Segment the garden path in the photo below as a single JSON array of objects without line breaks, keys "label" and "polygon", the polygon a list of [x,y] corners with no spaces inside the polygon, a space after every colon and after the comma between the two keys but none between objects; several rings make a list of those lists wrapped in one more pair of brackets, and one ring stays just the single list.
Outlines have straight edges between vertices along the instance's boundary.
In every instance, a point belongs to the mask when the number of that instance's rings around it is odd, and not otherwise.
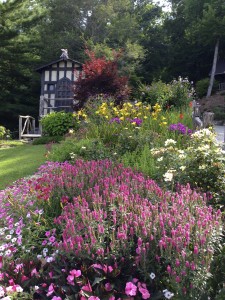
[{"label": "garden path", "polygon": [[214,124],[214,128],[216,133],[216,137],[218,141],[224,143],[225,126],[215,125]]}]

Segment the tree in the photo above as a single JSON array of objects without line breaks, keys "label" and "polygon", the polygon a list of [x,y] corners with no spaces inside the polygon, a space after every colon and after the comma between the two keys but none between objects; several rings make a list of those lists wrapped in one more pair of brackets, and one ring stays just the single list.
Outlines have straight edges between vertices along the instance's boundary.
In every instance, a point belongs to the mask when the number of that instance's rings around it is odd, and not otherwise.
[{"label": "tree", "polygon": [[96,57],[94,52],[87,50],[86,49],[86,53],[89,59],[83,64],[83,73],[79,75],[78,81],[76,83],[74,91],[76,104],[74,107],[75,110],[78,110],[83,107],[85,103],[90,97],[94,97],[100,94],[108,95],[114,98],[115,104],[119,104],[126,100],[129,94],[128,82],[128,78],[119,76],[118,71],[118,61],[119,53],[114,52],[114,56],[113,60],[108,60],[104,57],[98,58]]},{"label": "tree", "polygon": [[33,74],[33,70],[38,59],[37,41],[39,37],[38,30],[38,23],[43,13],[38,1],[31,1],[9,0],[0,4],[0,58],[0,84],[1,88],[0,99],[1,106],[0,115],[1,123],[8,128],[13,129],[18,126],[18,114],[30,114],[34,113],[38,97],[35,93],[36,89],[36,83]]}]

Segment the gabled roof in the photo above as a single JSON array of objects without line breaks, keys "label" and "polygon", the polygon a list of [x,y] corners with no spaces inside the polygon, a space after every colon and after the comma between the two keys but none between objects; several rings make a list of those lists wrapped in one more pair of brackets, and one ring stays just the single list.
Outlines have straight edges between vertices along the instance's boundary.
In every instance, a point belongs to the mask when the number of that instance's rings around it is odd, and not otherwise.
[{"label": "gabled roof", "polygon": [[[40,73],[41,73],[41,71],[48,68],[48,67],[61,61],[65,61],[64,60],[65,59],[61,58],[55,61],[53,61],[40,67],[34,70],[36,71]],[[66,61],[70,61],[80,65],[81,67],[82,65],[83,64],[75,60],[68,58]]]},{"label": "gabled roof", "polygon": [[[225,74],[225,60],[221,60],[221,59],[217,61],[216,70],[215,75]],[[211,70],[209,74],[210,76],[211,74]]]}]

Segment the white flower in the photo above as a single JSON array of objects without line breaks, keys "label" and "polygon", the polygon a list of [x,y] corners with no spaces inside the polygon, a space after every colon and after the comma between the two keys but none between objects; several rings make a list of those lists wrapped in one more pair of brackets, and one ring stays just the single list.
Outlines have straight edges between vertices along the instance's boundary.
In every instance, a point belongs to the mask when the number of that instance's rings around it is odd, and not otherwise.
[{"label": "white flower", "polygon": [[11,254],[11,250],[9,249],[5,251],[5,255],[8,256]]},{"label": "white flower", "polygon": [[52,257],[46,257],[46,261],[49,263],[55,260],[54,259],[53,257]]},{"label": "white flower", "polygon": [[82,146],[81,149],[86,149],[86,147],[84,146]]},{"label": "white flower", "polygon": [[44,248],[43,250],[43,254],[44,253],[48,252],[48,248]]},{"label": "white flower", "polygon": [[151,273],[150,276],[151,279],[154,279],[156,277],[154,273]]},{"label": "white flower", "polygon": [[186,166],[180,166],[180,168],[183,172],[186,168]]},{"label": "white flower", "polygon": [[164,294],[165,298],[170,299],[174,296],[174,294],[167,290],[162,291],[164,292]]},{"label": "white flower", "polygon": [[17,238],[13,238],[12,241],[12,243],[15,243],[17,240]]},{"label": "white flower", "polygon": [[4,251],[5,250],[5,246],[3,245],[1,246],[0,247],[0,251]]},{"label": "white flower", "polygon": [[20,286],[16,286],[16,292],[23,292],[23,288]]},{"label": "white flower", "polygon": [[163,157],[161,157],[156,160],[159,161],[159,162],[163,160]]},{"label": "white flower", "polygon": [[11,235],[6,235],[5,239],[9,240],[10,238],[11,240]]},{"label": "white flower", "polygon": [[176,171],[172,169],[170,170],[169,170],[163,175],[164,179],[164,181],[168,182],[166,181],[172,181],[173,177],[173,173]]},{"label": "white flower", "polygon": [[11,231],[10,229],[10,234],[13,234],[14,233],[14,229],[12,229]]},{"label": "white flower", "polygon": [[3,288],[4,287],[0,286],[0,297],[3,297],[5,293]]},{"label": "white flower", "polygon": [[165,146],[171,145],[175,145],[176,143],[176,141],[172,139],[167,139],[165,142]]},{"label": "white flower", "polygon": [[199,166],[199,170],[201,170],[206,169],[206,165],[202,164],[204,165]]}]

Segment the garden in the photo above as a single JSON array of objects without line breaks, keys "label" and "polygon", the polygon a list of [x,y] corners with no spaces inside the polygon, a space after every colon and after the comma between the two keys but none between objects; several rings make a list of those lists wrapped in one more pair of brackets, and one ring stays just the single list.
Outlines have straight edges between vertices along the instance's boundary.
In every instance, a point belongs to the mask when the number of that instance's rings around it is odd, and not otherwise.
[{"label": "garden", "polygon": [[[22,178],[0,192],[0,299],[50,299],[54,300],[73,299],[91,300],[142,299],[197,299],[224,299],[225,295],[224,285],[225,251],[223,236],[224,222],[225,161],[223,148],[218,144],[212,128],[193,129],[192,112],[193,88],[188,79],[179,78],[167,84],[160,81],[147,85],[140,85],[136,94],[132,98],[124,77],[119,81],[113,63],[92,58],[98,62],[98,70],[112,70],[110,79],[106,85],[105,76],[108,72],[99,72],[95,78],[88,73],[93,66],[90,62],[85,67],[87,78],[80,78],[76,88],[76,95],[82,100],[76,108],[74,113],[56,112],[46,115],[42,120],[44,136],[34,141],[32,147],[37,147],[45,143],[45,163],[40,162],[39,170],[28,177]],[[98,79],[98,90],[90,96],[87,87],[95,86]],[[112,84],[116,93],[109,92]],[[6,131],[2,130],[2,138],[6,135]]]}]

